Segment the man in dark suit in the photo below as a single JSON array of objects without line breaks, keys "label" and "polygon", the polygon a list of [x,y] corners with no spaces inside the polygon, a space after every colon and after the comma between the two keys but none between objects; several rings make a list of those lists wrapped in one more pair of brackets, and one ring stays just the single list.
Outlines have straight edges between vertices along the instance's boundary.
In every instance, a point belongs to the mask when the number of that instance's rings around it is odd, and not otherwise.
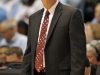
[{"label": "man in dark suit", "polygon": [[31,15],[29,21],[30,21],[29,26],[28,43],[26,51],[24,57],[24,61],[22,67],[22,75],[84,75],[86,58],[86,42],[84,30],[84,25],[82,19],[82,17],[80,11],[72,7],[61,4],[58,0],[42,0],[43,6],[44,4],[44,9],[42,9]]}]

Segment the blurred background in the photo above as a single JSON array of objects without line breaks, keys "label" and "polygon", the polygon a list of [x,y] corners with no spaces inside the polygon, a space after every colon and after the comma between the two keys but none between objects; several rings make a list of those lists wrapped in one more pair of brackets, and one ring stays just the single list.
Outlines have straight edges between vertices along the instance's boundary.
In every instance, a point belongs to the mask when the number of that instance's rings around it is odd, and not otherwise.
[{"label": "blurred background", "polygon": [[[20,75],[21,63],[22,65],[23,60],[23,56],[25,52],[25,50],[27,46],[27,40],[28,30],[29,20],[29,16],[33,14],[37,11],[43,8],[43,4],[42,4],[41,0],[0,0],[0,66],[1,72],[0,70],[0,75],[8,75],[9,72],[9,75],[14,75],[12,74],[16,73],[16,75]],[[97,72],[99,72],[100,71],[100,67],[98,71],[97,66],[100,66],[100,0],[58,0],[62,3],[66,5],[71,6],[77,8],[81,11],[83,18],[85,29],[86,38],[87,44],[86,43],[87,50],[86,54],[88,59],[88,63],[91,64],[95,65],[94,69],[95,67],[95,73],[97,68]],[[89,69],[91,66],[89,64],[87,67],[86,65],[86,70],[90,70]],[[84,74],[87,75],[91,75],[89,74]],[[4,69],[6,70],[1,70]],[[92,74],[95,75],[97,74]],[[19,74],[17,74],[18,72]],[[12,70],[14,71],[11,71]]]}]

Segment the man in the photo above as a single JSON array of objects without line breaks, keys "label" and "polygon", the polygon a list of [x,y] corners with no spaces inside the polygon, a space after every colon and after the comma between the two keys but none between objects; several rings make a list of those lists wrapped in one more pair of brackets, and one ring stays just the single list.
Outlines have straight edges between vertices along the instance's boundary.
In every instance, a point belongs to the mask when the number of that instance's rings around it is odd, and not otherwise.
[{"label": "man", "polygon": [[2,64],[2,68],[3,66],[7,66],[6,55],[6,54],[9,49],[9,47],[7,46],[1,46],[0,49],[0,60]]},{"label": "man", "polygon": [[100,65],[100,53],[97,47],[91,44],[87,44],[87,51],[86,55],[87,53],[87,58],[88,58],[90,63],[98,65]]},{"label": "man", "polygon": [[41,0],[44,6],[44,9],[42,9],[37,12],[30,17],[29,33],[28,38],[29,36],[28,43],[28,44],[26,52],[24,56],[24,60],[22,68],[22,75],[84,75],[85,66],[86,58],[86,40],[84,30],[84,25],[82,19],[81,13],[76,9],[72,7],[61,4],[58,0]]},{"label": "man", "polygon": [[18,33],[17,30],[17,23],[13,20],[9,20],[2,22],[0,25],[0,32],[3,37],[4,37],[0,42],[0,46],[6,45],[10,47],[15,46],[16,46],[20,47],[23,51],[24,52],[25,52],[27,41],[27,37],[24,35]]},{"label": "man", "polygon": [[98,3],[95,8],[95,17],[92,21],[92,23],[96,24],[99,23],[100,23],[100,3]]},{"label": "man", "polygon": [[23,53],[21,48],[17,47],[12,47],[7,51],[6,55],[7,53],[7,62],[23,62]]}]

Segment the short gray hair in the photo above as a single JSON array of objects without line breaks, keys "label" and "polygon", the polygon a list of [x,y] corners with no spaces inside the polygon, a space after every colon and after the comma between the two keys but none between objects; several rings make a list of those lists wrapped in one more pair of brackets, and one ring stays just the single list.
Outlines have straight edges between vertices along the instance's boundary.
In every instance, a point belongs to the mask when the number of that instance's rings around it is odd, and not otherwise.
[{"label": "short gray hair", "polygon": [[[8,29],[9,28],[16,28],[17,26],[17,22],[14,20],[10,20],[12,19],[8,20],[7,20],[3,22],[4,26]],[[1,23],[1,25],[2,25],[2,24]]]},{"label": "short gray hair", "polygon": [[8,27],[6,28],[16,27],[16,23],[13,21],[8,21],[6,26]]},{"label": "short gray hair", "polygon": [[90,42],[90,44],[96,47],[99,52],[100,52],[100,42],[98,40],[94,40]]},{"label": "short gray hair", "polygon": [[100,42],[97,40],[93,40],[89,43],[95,46],[97,46],[99,44],[100,46]]},{"label": "short gray hair", "polygon": [[93,47],[89,44],[86,45],[87,51],[92,51],[97,55],[98,55],[94,47]]}]

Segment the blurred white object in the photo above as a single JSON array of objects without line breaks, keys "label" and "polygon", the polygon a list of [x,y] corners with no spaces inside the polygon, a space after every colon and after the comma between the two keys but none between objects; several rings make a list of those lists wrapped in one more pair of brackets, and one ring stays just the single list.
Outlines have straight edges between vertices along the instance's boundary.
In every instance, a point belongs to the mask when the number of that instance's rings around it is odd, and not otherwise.
[{"label": "blurred white object", "polygon": [[19,11],[14,18],[19,21],[20,20],[22,20],[28,24],[28,18],[25,17],[25,15],[29,16],[36,12],[37,11],[43,8],[43,4],[42,4],[41,0],[35,0],[35,1],[32,6],[30,6],[20,5],[19,9],[17,10]]},{"label": "blurred white object", "polygon": [[[4,9],[7,13],[7,16],[8,18],[12,16],[10,15],[15,3],[19,2],[19,0],[0,0],[0,7]],[[17,12],[18,11],[14,12],[17,13]]]}]

